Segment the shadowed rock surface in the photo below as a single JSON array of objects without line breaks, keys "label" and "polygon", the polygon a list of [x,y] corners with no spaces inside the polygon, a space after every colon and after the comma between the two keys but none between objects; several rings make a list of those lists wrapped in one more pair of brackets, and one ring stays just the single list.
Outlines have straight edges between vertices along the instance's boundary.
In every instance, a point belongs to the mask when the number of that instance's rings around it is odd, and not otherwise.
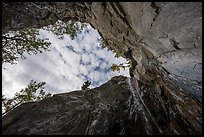
[{"label": "shadowed rock surface", "polygon": [[39,102],[32,102],[23,104],[7,114],[3,119],[2,127],[3,134],[17,134],[38,135],[42,134],[57,135],[102,135],[119,134],[123,135],[134,134],[134,135],[141,134],[201,134],[201,104],[190,97],[183,94],[176,88],[166,84],[161,87],[152,83],[148,84],[144,84],[131,78],[120,76],[111,78],[111,80],[97,88],[85,91],[75,91],[67,93],[57,94],[50,98]]},{"label": "shadowed rock surface", "polygon": [[17,30],[28,27],[40,27],[55,23],[59,19],[66,22],[71,19],[90,23],[93,27],[97,29],[104,40],[108,48],[113,50],[122,56],[132,61],[130,72],[131,78],[119,77],[114,77],[110,81],[99,87],[85,92],[79,91],[54,95],[53,97],[43,101],[23,104],[7,114],[2,120],[2,130],[3,134],[103,134],[160,134],[202,135],[202,31],[202,3],[196,2],[181,2],[177,3],[173,2],[140,2],[132,3],[124,2],[118,3],[110,2],[104,3],[100,2],[94,3],[78,3],[33,2],[29,3],[3,3],[2,14],[2,35],[10,30]]}]

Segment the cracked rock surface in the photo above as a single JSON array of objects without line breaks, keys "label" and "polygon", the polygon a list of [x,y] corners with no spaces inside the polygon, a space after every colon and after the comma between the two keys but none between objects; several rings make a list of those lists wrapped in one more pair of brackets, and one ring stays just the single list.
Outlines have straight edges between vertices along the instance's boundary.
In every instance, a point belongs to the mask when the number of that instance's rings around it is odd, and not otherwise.
[{"label": "cracked rock surface", "polygon": [[40,27],[54,23],[59,19],[66,22],[71,19],[89,23],[98,30],[108,48],[118,53],[122,56],[132,61],[130,69],[130,78],[120,76],[112,78],[110,81],[101,86],[86,92],[78,91],[55,95],[51,98],[43,101],[23,104],[7,114],[2,119],[2,133],[5,134],[107,134],[151,134],[174,135],[178,134],[185,135],[202,135],[202,31],[202,3],[196,2],[108,2],[76,2],[72,3],[60,2],[34,2],[20,3],[3,3],[2,11],[2,35],[10,30],[17,30],[28,27]]},{"label": "cracked rock surface", "polygon": [[147,84],[133,78],[129,78],[122,76],[112,77],[111,80],[97,88],[85,91],[75,91],[67,93],[56,94],[52,97],[39,102],[31,102],[23,104],[4,116],[2,120],[2,134],[10,134],[43,135],[139,135],[144,134],[156,135],[163,134],[167,135],[186,134],[201,134],[202,125],[201,122],[201,104],[195,100],[190,96],[183,94],[177,89],[171,85],[163,83],[158,84],[151,83]]}]

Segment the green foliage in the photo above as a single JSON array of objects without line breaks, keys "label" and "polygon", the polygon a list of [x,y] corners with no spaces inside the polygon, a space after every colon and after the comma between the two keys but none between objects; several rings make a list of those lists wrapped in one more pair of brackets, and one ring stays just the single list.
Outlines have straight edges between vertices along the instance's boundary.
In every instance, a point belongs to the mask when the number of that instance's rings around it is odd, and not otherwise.
[{"label": "green foliage", "polygon": [[76,37],[78,32],[81,32],[84,28],[84,27],[88,26],[84,23],[80,24],[79,22],[72,21],[66,22],[66,23],[59,20],[55,23],[55,24],[44,27],[42,28],[45,30],[53,32],[56,35],[60,37],[58,38],[63,38],[63,35],[66,34],[70,35],[70,36],[72,40]]},{"label": "green foliage", "polygon": [[[25,59],[27,58],[23,55],[27,52],[30,56],[32,52],[34,54],[41,53],[44,51],[49,51],[49,47],[51,43],[47,41],[49,39],[41,39],[37,37],[39,34],[39,29],[29,28],[18,31],[12,31],[6,34],[2,35],[2,64],[7,63],[14,64],[20,58]],[[79,22],[70,21],[66,23],[65,23],[61,21],[57,21],[56,24],[43,27],[44,30],[47,30],[52,32],[61,38],[63,38],[63,34],[68,34],[73,40],[77,35],[77,33],[82,31],[84,27],[88,26],[84,23],[80,24]]]},{"label": "green foliage", "polygon": [[14,64],[16,60],[17,62],[19,58],[20,57],[24,59],[25,59],[24,53],[28,53],[29,55],[32,53],[37,54],[38,52],[42,53],[43,50],[48,50],[49,45],[50,47],[50,42],[47,42],[46,39],[40,39],[37,37],[38,33],[39,33],[37,29],[31,28],[27,28],[29,29],[26,29],[18,31],[13,31],[6,34],[2,35],[2,64],[5,63],[9,63]]},{"label": "green foliage", "polygon": [[101,38],[98,39],[99,45],[101,46],[101,50],[102,49],[106,48],[105,43],[105,41]]},{"label": "green foliage", "polygon": [[43,82],[38,83],[35,81],[31,80],[31,81],[26,88],[21,90],[21,91],[16,93],[14,97],[10,99],[7,99],[3,94],[2,97],[2,107],[4,107],[4,111],[6,111],[2,114],[4,114],[11,110],[17,106],[23,103],[31,101],[38,101],[51,97],[51,94],[49,93],[45,93],[44,89],[44,85],[47,83]]},{"label": "green foliage", "polygon": [[82,90],[89,89],[88,87],[91,85],[91,82],[87,80],[86,83],[85,81],[81,87]]},{"label": "green foliage", "polygon": [[123,68],[124,70],[129,67],[131,66],[131,61],[128,61],[126,64],[126,65],[122,63],[118,65],[113,63],[111,67],[110,68],[113,72],[116,71],[120,72],[120,69]]},{"label": "green foliage", "polygon": [[111,69],[113,72],[116,71],[120,71],[120,67],[116,64],[112,64]]},{"label": "green foliage", "polygon": [[12,99],[7,99],[3,94],[2,97],[2,105],[5,109],[6,110],[10,110],[11,109]]},{"label": "green foliage", "polygon": [[115,55],[116,58],[118,58],[122,55],[118,52],[116,52]]}]

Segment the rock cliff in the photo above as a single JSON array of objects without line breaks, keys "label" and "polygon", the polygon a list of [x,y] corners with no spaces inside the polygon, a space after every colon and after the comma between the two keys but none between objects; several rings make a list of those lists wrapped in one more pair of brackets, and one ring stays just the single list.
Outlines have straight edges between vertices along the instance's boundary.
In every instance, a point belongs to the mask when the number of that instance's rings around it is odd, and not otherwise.
[{"label": "rock cliff", "polygon": [[3,3],[2,22],[2,33],[27,27],[40,27],[54,23],[59,19],[65,21],[72,19],[90,23],[93,27],[97,29],[104,40],[108,48],[111,49],[132,61],[132,65],[130,69],[130,78],[120,76],[112,78],[111,80],[101,86],[84,92],[80,91],[75,91],[68,93],[54,95],[52,98],[38,102],[27,103],[20,106],[15,109],[2,118],[2,134],[105,134],[181,134],[198,135],[202,134],[202,31],[202,3],[197,2],[181,2],[177,3],[171,2],[141,2],[131,3],[125,2],[117,3],[111,2],[105,3],[101,2],[93,3],[72,3],[37,2],[33,3]]},{"label": "rock cliff", "polygon": [[2,130],[4,134],[47,135],[45,134],[54,135],[108,135],[115,134],[126,135],[149,134],[153,135],[162,134],[201,134],[201,105],[189,96],[182,93],[178,89],[165,83],[162,87],[158,84],[150,83],[149,84],[134,80],[134,78],[129,78],[121,76],[117,76],[99,87],[90,90],[82,91],[75,91],[67,93],[57,94],[50,98],[39,102],[31,102],[23,104],[12,111],[3,117]]}]

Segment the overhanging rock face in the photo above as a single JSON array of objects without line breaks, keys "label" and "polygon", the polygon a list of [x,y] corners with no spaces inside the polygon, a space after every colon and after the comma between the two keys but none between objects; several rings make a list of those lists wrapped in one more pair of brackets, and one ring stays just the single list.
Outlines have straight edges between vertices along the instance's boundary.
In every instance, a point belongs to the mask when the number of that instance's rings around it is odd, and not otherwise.
[{"label": "overhanging rock face", "polygon": [[24,104],[20,106],[3,117],[3,134],[193,134],[200,135],[202,132],[202,110],[201,106],[202,98],[202,9],[202,3],[197,3],[151,2],[142,2],[130,3],[126,2],[116,3],[64,3],[33,2],[29,3],[3,3],[2,33],[6,33],[10,30],[16,30],[28,27],[39,27],[51,24],[59,19],[65,21],[72,19],[90,23],[95,28],[99,31],[105,42],[106,46],[132,62],[130,70],[130,74],[131,78],[120,77],[116,77],[99,87],[85,92],[79,91],[55,95],[51,98],[44,101]]},{"label": "overhanging rock face", "polygon": [[94,135],[110,135],[115,134],[126,135],[131,134],[135,135],[142,134],[201,134],[202,125],[201,120],[201,105],[190,97],[180,93],[178,89],[167,84],[162,87],[152,84],[144,84],[140,81],[137,81],[132,78],[129,78],[121,76],[117,76],[99,87],[90,90],[82,91],[75,91],[61,94],[57,94],[52,97],[42,101],[23,104],[7,114],[7,115],[3,117],[2,130],[3,134],[49,135]]},{"label": "overhanging rock face", "polygon": [[[163,3],[159,3],[155,2],[149,3],[138,2],[134,3],[123,2],[121,3],[106,3],[105,5],[99,6],[99,4],[93,4],[92,9],[94,17],[91,22],[99,31],[106,41],[108,46],[112,49],[124,55],[131,50],[131,54],[126,55],[125,57],[137,61],[136,71],[142,75],[147,68],[155,69],[156,67],[160,72],[164,70],[168,72],[167,74],[171,81],[181,88],[184,92],[192,94],[201,100],[202,100],[202,11],[202,7],[201,3]],[[102,13],[98,11],[103,11]]]}]

